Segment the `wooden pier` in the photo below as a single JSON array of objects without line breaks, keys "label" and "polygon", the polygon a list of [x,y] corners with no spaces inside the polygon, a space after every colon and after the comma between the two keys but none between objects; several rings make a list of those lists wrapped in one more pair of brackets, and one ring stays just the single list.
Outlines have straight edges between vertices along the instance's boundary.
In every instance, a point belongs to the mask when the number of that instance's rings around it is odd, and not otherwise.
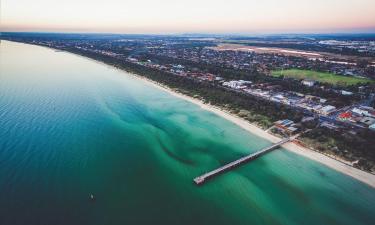
[{"label": "wooden pier", "polygon": [[222,173],[235,168],[245,163],[253,160],[269,152],[290,141],[295,138],[286,138],[276,143],[257,152],[256,152],[244,157],[225,165],[217,169],[207,173],[195,178],[194,181],[197,185],[201,185],[202,184],[209,179]]}]

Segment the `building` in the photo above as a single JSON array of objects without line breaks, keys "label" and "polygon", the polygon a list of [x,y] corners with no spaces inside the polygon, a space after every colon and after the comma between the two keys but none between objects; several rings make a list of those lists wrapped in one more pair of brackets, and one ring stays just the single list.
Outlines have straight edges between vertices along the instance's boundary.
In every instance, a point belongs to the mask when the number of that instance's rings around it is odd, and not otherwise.
[{"label": "building", "polygon": [[242,89],[247,88],[247,85],[253,83],[250,81],[245,81],[241,80],[235,81],[237,80],[232,80],[234,81],[223,82],[223,86],[225,86],[235,89]]},{"label": "building", "polygon": [[341,94],[345,96],[349,96],[353,95],[353,92],[349,92],[349,91],[342,90],[341,93]]},{"label": "building", "polygon": [[281,120],[274,123],[275,127],[276,128],[281,131],[289,135],[292,135],[296,133],[299,129],[293,121],[286,119],[285,120]]},{"label": "building", "polygon": [[284,128],[289,126],[293,124],[294,122],[290,120],[286,119],[284,120],[280,120],[276,122],[275,121],[275,126],[277,127]]},{"label": "building", "polygon": [[332,113],[336,110],[336,107],[334,106],[328,105],[324,107],[320,109],[319,108],[319,113],[323,114],[324,115],[328,115]]},{"label": "building", "polygon": [[310,122],[315,121],[315,117],[303,117],[301,121],[302,123],[306,123]]},{"label": "building", "polygon": [[340,120],[344,121],[348,120],[352,118],[352,113],[350,112],[343,112],[345,113],[341,113],[338,117]]},{"label": "building", "polygon": [[371,125],[375,124],[375,118],[367,117],[363,117],[359,122],[367,126],[371,126]]},{"label": "building", "polygon": [[375,131],[375,123],[371,125],[369,127],[370,130]]},{"label": "building", "polygon": [[339,128],[339,127],[332,123],[324,122],[319,126],[330,129],[331,130],[338,130]]},{"label": "building", "polygon": [[276,102],[280,102],[284,101],[285,97],[281,94],[277,94],[277,95],[272,96],[271,100]]},{"label": "building", "polygon": [[369,107],[366,107],[362,106],[358,108],[356,107],[352,109],[352,112],[360,116],[374,117],[375,119],[375,111],[373,108]]},{"label": "building", "polygon": [[306,79],[301,82],[301,83],[306,86],[311,87],[313,87],[316,83],[316,81],[312,80],[308,80]]}]

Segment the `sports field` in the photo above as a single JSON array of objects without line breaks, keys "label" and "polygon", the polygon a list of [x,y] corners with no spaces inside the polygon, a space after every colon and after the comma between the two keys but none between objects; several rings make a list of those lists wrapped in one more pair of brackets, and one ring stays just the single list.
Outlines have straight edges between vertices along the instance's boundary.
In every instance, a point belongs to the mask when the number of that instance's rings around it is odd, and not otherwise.
[{"label": "sports field", "polygon": [[335,85],[344,86],[354,85],[356,84],[363,83],[374,82],[374,80],[363,78],[348,76],[338,75],[331,73],[320,72],[308,70],[292,69],[288,69],[290,70],[276,70],[271,72],[272,76],[278,77],[282,76],[291,78],[300,79],[308,79],[317,81],[321,83],[327,83]]}]

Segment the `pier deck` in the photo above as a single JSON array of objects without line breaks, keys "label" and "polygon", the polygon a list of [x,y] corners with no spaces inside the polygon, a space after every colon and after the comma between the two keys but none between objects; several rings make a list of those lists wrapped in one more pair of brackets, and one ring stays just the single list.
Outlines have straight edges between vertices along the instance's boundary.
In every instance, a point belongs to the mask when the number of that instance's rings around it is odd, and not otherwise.
[{"label": "pier deck", "polygon": [[194,181],[197,185],[201,185],[202,184],[209,179],[222,173],[232,169],[241,165],[249,161],[251,161],[269,152],[290,141],[295,138],[286,138],[276,143],[257,152],[253,153],[249,155],[227,164],[219,168],[195,178]]}]

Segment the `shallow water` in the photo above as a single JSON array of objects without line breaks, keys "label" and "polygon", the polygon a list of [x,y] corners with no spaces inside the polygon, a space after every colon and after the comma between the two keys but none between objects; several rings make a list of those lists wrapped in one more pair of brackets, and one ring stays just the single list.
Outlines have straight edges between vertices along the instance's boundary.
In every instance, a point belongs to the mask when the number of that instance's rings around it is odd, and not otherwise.
[{"label": "shallow water", "polygon": [[[130,75],[107,66],[72,54],[30,45],[1,41],[0,50],[0,224],[8,225],[25,224],[150,224],[154,225],[215,224],[373,224],[375,220],[375,189],[317,163],[282,149],[273,152],[253,162],[220,176],[200,187],[195,186],[192,181],[194,177],[270,144],[269,142],[245,131],[233,124],[188,102],[175,97],[149,84]],[[95,202],[89,199],[91,192],[95,197]]]}]

